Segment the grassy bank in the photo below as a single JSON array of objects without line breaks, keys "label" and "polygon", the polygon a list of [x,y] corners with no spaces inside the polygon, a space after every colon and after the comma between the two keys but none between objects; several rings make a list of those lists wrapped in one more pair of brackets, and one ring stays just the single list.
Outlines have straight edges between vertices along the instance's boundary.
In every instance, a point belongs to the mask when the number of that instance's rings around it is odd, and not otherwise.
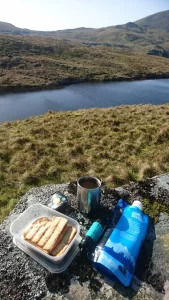
[{"label": "grassy bank", "polygon": [[169,171],[169,126],[168,122],[169,110],[169,105],[153,106],[151,105],[126,106],[116,107],[106,109],[96,109],[82,110],[70,112],[49,112],[44,115],[36,117],[32,117],[22,121],[11,122],[0,124],[0,141],[1,145],[0,152],[0,216],[1,220],[7,215],[22,194],[28,189],[33,186],[37,186],[49,183],[58,183],[76,180],[79,176],[87,174],[97,176],[103,179],[105,183],[113,187],[118,186],[133,180],[138,180],[158,174]]},{"label": "grassy bank", "polygon": [[116,48],[99,46],[89,46],[62,41],[51,39],[51,38],[7,36],[0,36],[0,54],[1,58],[0,67],[0,91],[7,91],[12,89],[32,88],[34,89],[56,87],[74,82],[93,81],[124,80],[132,79],[159,78],[169,77],[169,59],[142,54],[138,52],[136,53],[121,50]]}]

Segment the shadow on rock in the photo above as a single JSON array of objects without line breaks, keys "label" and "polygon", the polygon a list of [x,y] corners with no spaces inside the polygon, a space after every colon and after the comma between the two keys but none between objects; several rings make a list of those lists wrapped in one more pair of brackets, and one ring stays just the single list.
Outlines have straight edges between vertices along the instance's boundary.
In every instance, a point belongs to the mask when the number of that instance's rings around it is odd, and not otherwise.
[{"label": "shadow on rock", "polygon": [[146,281],[147,277],[148,272],[149,274],[150,263],[151,265],[151,260],[153,249],[153,245],[155,238],[156,240],[155,229],[154,224],[152,220],[150,219],[148,230],[145,240],[142,245],[139,256],[137,261],[135,270],[135,274],[140,280],[145,281]]},{"label": "shadow on rock", "polygon": [[133,279],[130,286],[125,288],[117,278],[116,281],[112,281],[106,277],[105,282],[114,288],[121,296],[126,297],[131,300],[137,294],[139,289],[140,289],[140,285],[139,280],[137,283],[133,282],[138,280],[137,279],[138,277],[138,279],[142,281],[146,281],[147,283],[152,285],[155,290],[159,292],[163,292],[163,286],[164,282],[161,280],[156,280],[155,276],[153,275],[151,270],[152,266],[151,261],[153,250],[153,245],[154,241],[156,238],[155,232],[155,228],[152,220],[150,220],[149,225],[149,226],[146,238],[141,248],[139,256],[136,264],[135,273],[136,278],[133,278]]},{"label": "shadow on rock", "polygon": [[137,284],[133,290],[133,287],[132,286],[128,287],[126,287],[117,279],[114,281],[108,278],[105,278],[104,280],[106,284],[107,284],[113,288],[117,293],[126,299],[126,298],[130,300],[132,300],[136,295],[138,293],[139,287]]},{"label": "shadow on rock", "polygon": [[89,281],[89,288],[93,290],[94,292],[98,292],[101,288],[101,284],[98,279],[97,281],[98,272],[94,271],[92,266],[88,259],[80,253],[76,258],[74,261],[68,268],[65,272],[58,274],[53,274],[49,273],[49,274],[46,278],[46,285],[50,293],[56,293],[67,294],[69,291],[71,280],[73,277],[78,278],[79,284],[81,285],[84,283]]},{"label": "shadow on rock", "polygon": [[49,291],[49,292],[54,293],[58,293],[65,294],[69,292],[70,280],[70,276],[66,276],[65,273],[57,274],[51,274],[51,273],[47,276],[46,281],[46,285]]},{"label": "shadow on rock", "polygon": [[157,292],[163,293],[164,291],[164,284],[165,280],[162,275],[162,274],[153,272],[153,265],[152,260],[153,246],[155,239],[156,241],[155,227],[152,219],[150,219],[148,231],[146,238],[142,246],[140,251],[139,258],[138,258],[135,270],[135,274],[137,277],[139,279],[146,282],[152,286]]}]

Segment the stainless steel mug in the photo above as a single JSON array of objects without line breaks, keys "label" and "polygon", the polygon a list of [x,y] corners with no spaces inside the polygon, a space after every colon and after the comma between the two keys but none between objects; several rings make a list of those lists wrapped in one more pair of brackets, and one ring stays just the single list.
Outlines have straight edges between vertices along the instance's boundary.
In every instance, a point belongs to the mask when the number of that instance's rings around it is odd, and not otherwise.
[{"label": "stainless steel mug", "polygon": [[101,181],[98,179],[94,177],[88,176],[84,176],[86,177],[81,177],[77,182],[77,196],[78,210],[83,213],[88,214],[94,210],[100,203],[101,193]]}]

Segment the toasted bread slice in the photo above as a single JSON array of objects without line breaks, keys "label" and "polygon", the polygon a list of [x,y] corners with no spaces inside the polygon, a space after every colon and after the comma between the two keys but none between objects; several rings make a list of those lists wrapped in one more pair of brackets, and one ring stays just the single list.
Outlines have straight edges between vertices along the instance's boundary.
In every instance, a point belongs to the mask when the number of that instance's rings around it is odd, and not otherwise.
[{"label": "toasted bread slice", "polygon": [[46,220],[50,220],[48,218],[44,217],[40,218],[39,218],[26,228],[24,232],[24,237],[25,237],[32,227],[36,224],[40,222],[40,223]]},{"label": "toasted bread slice", "polygon": [[[59,237],[58,242],[59,243],[63,237],[66,231],[68,226],[66,226],[61,233]],[[33,241],[29,241],[29,242],[38,248],[42,251],[48,254],[48,251],[43,249],[43,248],[38,246],[37,244],[32,242]],[[47,226],[46,224],[45,226]]]},{"label": "toasted bread slice", "polygon": [[37,232],[36,233],[31,240],[32,243],[36,244],[44,234],[46,231],[51,225],[51,221],[47,221],[46,224],[42,225],[41,226]]},{"label": "toasted bread slice", "polygon": [[45,225],[48,221],[48,218],[44,217],[42,218],[37,219],[31,226],[29,226],[24,232],[24,238],[27,240],[31,240],[33,236],[34,236],[41,226]]},{"label": "toasted bread slice", "polygon": [[63,254],[73,239],[76,233],[76,228],[75,228],[71,226],[67,225],[68,222],[66,218],[60,217],[52,217],[51,221],[48,218],[44,217],[38,219],[29,226],[24,232],[24,239],[38,248],[42,251],[48,254],[55,256],[59,256]]},{"label": "toasted bread slice", "polygon": [[48,251],[48,253],[52,252],[52,251],[60,241],[60,238],[59,237],[63,230],[67,224],[68,223],[67,219],[61,217],[58,224],[57,225],[52,234],[46,243],[44,244],[43,249],[47,251]]},{"label": "toasted bread slice", "polygon": [[71,226],[66,226],[64,235],[60,242],[54,249],[51,253],[51,255],[56,256],[61,256],[65,251],[73,239],[77,231],[75,230],[77,229]]},{"label": "toasted bread slice", "polygon": [[50,225],[44,234],[40,239],[37,244],[39,247],[43,247],[49,239],[53,233],[55,229],[55,228],[59,222],[60,220],[60,218],[58,217],[53,217],[51,221],[51,224]]}]

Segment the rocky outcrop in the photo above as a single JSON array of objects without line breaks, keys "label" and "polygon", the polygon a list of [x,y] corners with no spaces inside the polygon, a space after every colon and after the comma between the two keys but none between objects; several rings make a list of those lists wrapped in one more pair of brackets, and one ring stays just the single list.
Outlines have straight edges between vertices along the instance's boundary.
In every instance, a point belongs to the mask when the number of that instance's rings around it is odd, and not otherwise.
[{"label": "rocky outcrop", "polygon": [[129,288],[125,288],[119,283],[102,278],[100,274],[95,271],[89,261],[83,256],[79,254],[64,273],[58,274],[52,274],[16,247],[14,246],[9,232],[10,224],[29,206],[37,202],[45,204],[49,198],[56,190],[60,190],[67,195],[68,201],[68,205],[64,208],[62,212],[76,219],[81,224],[81,234],[83,235],[93,220],[86,218],[78,212],[76,204],[76,183],[56,185],[55,184],[29,190],[20,200],[12,212],[4,221],[0,226],[0,299],[18,299],[42,299],[49,300],[53,299],[68,300],[90,300],[95,299],[99,300],[120,299],[148,300],[153,299],[165,300],[169,299],[169,275],[168,271],[169,259],[169,215],[164,211],[169,212],[169,173],[164,175],[150,179],[137,183],[132,182],[128,185],[115,189],[105,189],[101,202],[103,208],[100,213],[103,215],[117,203],[118,199],[122,197],[130,202],[137,198],[143,202],[146,211],[151,216],[148,233],[140,253],[135,272],[135,275]]},{"label": "rocky outcrop", "polygon": [[114,26],[119,29],[124,29],[131,30],[133,32],[142,33],[146,32],[146,29],[141,27],[140,25],[139,27],[136,23],[130,22],[127,23],[123,25],[120,25]]},{"label": "rocky outcrop", "polygon": [[152,49],[147,53],[150,55],[161,56],[162,57],[169,58],[169,51],[168,51],[161,47],[157,47],[157,48]]}]

